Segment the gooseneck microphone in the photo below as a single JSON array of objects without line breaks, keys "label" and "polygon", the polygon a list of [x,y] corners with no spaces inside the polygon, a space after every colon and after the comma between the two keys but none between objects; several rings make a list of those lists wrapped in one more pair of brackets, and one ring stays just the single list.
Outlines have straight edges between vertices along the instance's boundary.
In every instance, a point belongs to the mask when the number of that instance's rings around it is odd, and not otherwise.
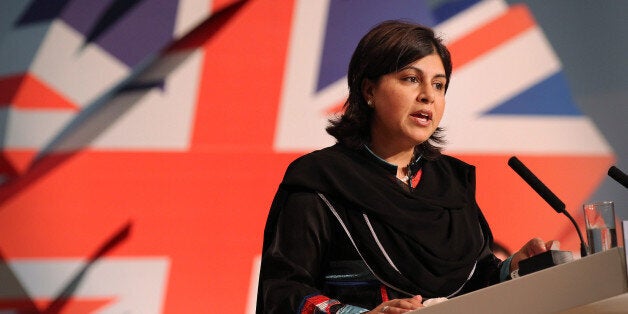
[{"label": "gooseneck microphone", "polygon": [[558,213],[564,214],[568,217],[575,227],[581,242],[581,256],[583,257],[587,255],[586,244],[580,230],[577,225],[576,221],[574,219],[565,209],[565,204],[544,184],[515,156],[512,156],[508,161],[508,165],[535,191]]},{"label": "gooseneck microphone", "polygon": [[608,171],[608,175],[612,178],[617,182],[624,186],[626,188],[628,188],[628,175],[627,175],[615,166],[611,166]]}]

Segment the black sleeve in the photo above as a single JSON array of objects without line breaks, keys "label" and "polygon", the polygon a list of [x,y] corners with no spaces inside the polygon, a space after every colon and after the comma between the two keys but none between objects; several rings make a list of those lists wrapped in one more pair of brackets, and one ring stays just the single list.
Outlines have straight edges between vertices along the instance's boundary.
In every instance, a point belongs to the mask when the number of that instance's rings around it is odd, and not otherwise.
[{"label": "black sleeve", "polygon": [[316,194],[305,192],[295,192],[287,196],[282,204],[277,204],[280,208],[271,225],[266,226],[272,231],[265,234],[264,246],[260,274],[257,313],[297,313],[304,300],[308,296],[321,294],[320,290],[323,284],[323,270],[325,263],[325,258],[331,238],[330,223],[326,210]]},{"label": "black sleeve", "polygon": [[460,295],[490,286],[499,282],[500,269],[502,261],[500,260],[489,250],[485,252],[484,256],[479,260],[476,266],[476,269],[472,277],[465,285],[459,295]]}]

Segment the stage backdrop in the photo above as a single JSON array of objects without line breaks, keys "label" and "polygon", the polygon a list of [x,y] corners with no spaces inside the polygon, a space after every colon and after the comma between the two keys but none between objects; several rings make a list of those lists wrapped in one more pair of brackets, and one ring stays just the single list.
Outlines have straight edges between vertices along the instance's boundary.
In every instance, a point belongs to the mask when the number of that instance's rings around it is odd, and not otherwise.
[{"label": "stage backdrop", "polygon": [[575,103],[560,60],[527,5],[502,1],[256,0],[114,0],[92,1],[66,0],[4,0],[0,6],[0,144],[0,313],[253,313],[262,232],[271,200],[287,164],[300,155],[334,143],[324,131],[327,119],[340,111],[347,94],[345,73],[350,55],[360,36],[379,21],[402,18],[435,27],[452,50],[454,69],[444,121],[448,142],[446,152],[477,166],[477,196],[498,242],[513,251],[532,236],[561,240],[564,248],[578,252],[578,240],[568,220],[551,209],[505,164],[510,156],[517,155],[567,204],[567,209],[581,222],[580,205],[595,192],[616,158],[613,149],[589,117]]}]

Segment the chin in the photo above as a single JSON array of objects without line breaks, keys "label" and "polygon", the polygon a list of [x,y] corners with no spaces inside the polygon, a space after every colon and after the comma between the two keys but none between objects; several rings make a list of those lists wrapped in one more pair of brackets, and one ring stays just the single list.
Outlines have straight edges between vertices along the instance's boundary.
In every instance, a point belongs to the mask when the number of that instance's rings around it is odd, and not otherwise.
[{"label": "chin", "polygon": [[429,140],[429,139],[433,133],[430,133],[430,134],[426,136],[427,135],[417,136],[413,137],[413,141],[415,142],[415,145],[418,145],[423,143]]}]

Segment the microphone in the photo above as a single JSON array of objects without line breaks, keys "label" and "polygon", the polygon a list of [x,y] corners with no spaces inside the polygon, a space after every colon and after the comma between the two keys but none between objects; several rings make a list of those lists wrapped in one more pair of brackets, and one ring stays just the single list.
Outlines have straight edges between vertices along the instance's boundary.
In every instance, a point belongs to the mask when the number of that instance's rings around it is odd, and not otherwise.
[{"label": "microphone", "polygon": [[608,175],[612,178],[617,182],[624,186],[626,188],[628,188],[628,175],[627,175],[615,166],[611,166],[608,171]]},{"label": "microphone", "polygon": [[587,255],[586,245],[580,230],[577,225],[576,221],[574,219],[565,209],[565,204],[544,184],[515,156],[512,156],[508,161],[508,165],[531,187],[558,213],[565,214],[570,220],[575,227],[581,242],[581,256],[583,257]]}]

